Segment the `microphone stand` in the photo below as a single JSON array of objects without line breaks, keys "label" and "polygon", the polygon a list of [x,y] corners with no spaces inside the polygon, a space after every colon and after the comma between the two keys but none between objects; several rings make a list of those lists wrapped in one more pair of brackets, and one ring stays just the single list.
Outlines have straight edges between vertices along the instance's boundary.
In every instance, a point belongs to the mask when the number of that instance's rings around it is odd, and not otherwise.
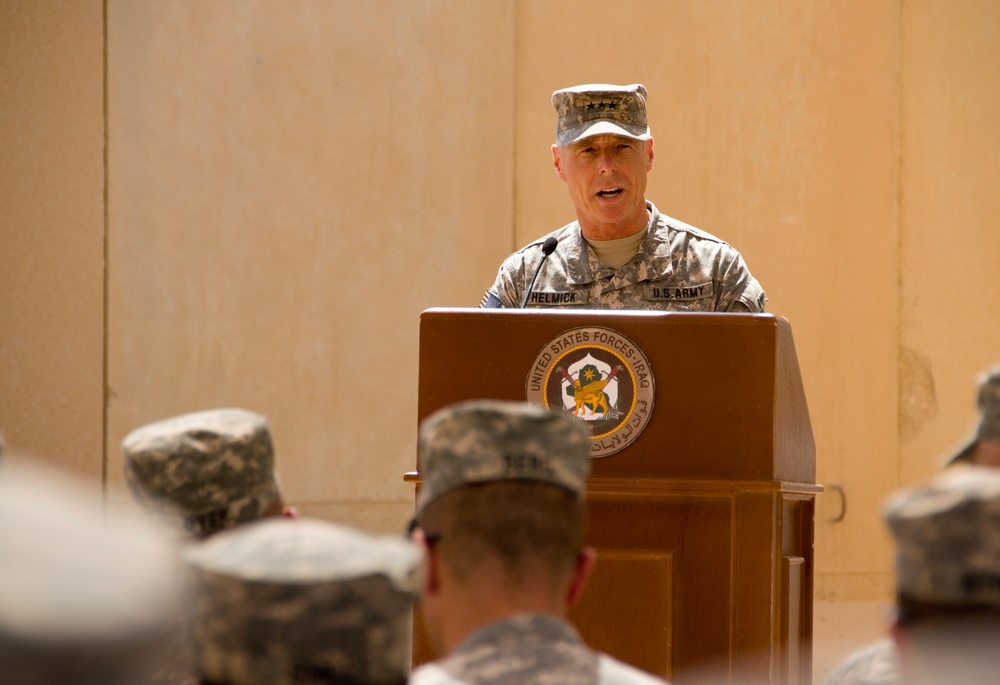
[{"label": "microphone stand", "polygon": [[550,236],[544,242],[541,248],[543,255],[536,268],[521,303],[520,308],[525,308],[541,268],[545,261],[554,251],[558,242],[554,236]]}]

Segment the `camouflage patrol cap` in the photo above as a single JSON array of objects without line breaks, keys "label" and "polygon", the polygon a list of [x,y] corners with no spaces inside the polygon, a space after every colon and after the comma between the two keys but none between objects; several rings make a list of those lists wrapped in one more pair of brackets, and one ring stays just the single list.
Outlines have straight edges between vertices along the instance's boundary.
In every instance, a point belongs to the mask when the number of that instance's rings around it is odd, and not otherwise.
[{"label": "camouflage patrol cap", "polygon": [[122,442],[126,480],[135,498],[144,505],[177,520],[191,535],[204,536],[246,521],[257,519],[280,502],[280,493],[274,469],[273,447],[266,417],[238,408],[224,408],[187,414],[148,424],[129,433]]},{"label": "camouflage patrol cap", "polygon": [[1000,607],[1000,470],[983,467],[944,471],[920,487],[899,493],[890,500],[886,510],[886,519],[896,541],[897,594],[904,598],[930,604]]},{"label": "camouflage patrol cap", "polygon": [[496,400],[474,400],[445,407],[428,417],[420,427],[418,445],[419,471],[423,479],[416,507],[418,513],[430,503],[450,491],[473,484],[507,480],[521,480],[541,482],[562,487],[578,497],[582,496],[589,471],[590,432],[585,423],[568,415],[549,411],[540,405]]},{"label": "camouflage patrol cap", "polygon": [[651,139],[646,112],[646,88],[641,84],[626,85],[596,84],[586,84],[555,91],[552,95],[551,102],[557,114],[556,137],[557,145],[564,146],[588,137],[605,134],[619,135],[643,141]]},{"label": "camouflage patrol cap", "polygon": [[410,610],[419,587],[420,549],[403,537],[377,537],[325,521],[306,519],[267,519],[224,532],[191,546],[184,554],[195,597],[190,618],[197,673],[205,680],[233,685],[279,685],[289,683],[404,683],[409,671]]},{"label": "camouflage patrol cap", "polygon": [[978,396],[979,421],[974,436],[954,455],[947,460],[947,464],[970,462],[978,440],[1000,441],[1000,367],[995,367],[981,377]]},{"label": "camouflage patrol cap", "polygon": [[173,536],[134,511],[119,512],[113,500],[102,501],[99,486],[87,487],[58,473],[33,467],[26,463],[7,462],[0,466],[0,682],[21,685],[132,685],[146,681],[145,676],[165,666],[164,659],[179,630],[179,607],[183,605],[183,585],[178,582],[180,566],[178,550]]}]

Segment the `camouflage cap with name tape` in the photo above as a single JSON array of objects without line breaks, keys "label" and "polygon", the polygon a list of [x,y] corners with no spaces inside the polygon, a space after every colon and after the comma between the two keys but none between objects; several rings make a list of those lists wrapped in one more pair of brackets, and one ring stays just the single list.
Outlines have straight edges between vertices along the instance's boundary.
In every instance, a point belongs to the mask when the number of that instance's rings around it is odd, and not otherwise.
[{"label": "camouflage cap with name tape", "polygon": [[413,543],[399,536],[373,536],[354,529],[319,520],[266,519],[223,532],[190,547],[185,553],[195,597],[190,618],[197,673],[205,680],[233,685],[266,685],[292,683],[405,683],[410,665],[410,610],[419,588],[420,551]]},{"label": "camouflage cap with name tape", "polygon": [[456,404],[440,409],[421,423],[418,444],[418,468],[422,481],[416,507],[418,514],[429,504],[452,490],[479,483],[509,480],[523,480],[547,483],[564,488],[578,497],[582,496],[589,471],[590,430],[582,420],[547,410],[543,406],[526,403],[492,400],[476,400]]},{"label": "camouflage cap with name tape", "polygon": [[187,414],[148,424],[129,433],[122,442],[126,480],[134,496],[140,503],[173,519],[193,535],[204,536],[262,516],[282,504],[274,466],[274,452],[267,420],[260,414],[237,408],[224,408]]},{"label": "camouflage cap with name tape", "polygon": [[604,134],[619,135],[643,141],[650,140],[651,134],[647,121],[646,104],[647,89],[641,84],[622,85],[602,84],[586,84],[555,91],[552,95],[551,102],[557,114],[556,143],[561,147],[589,137]]},{"label": "camouflage cap with name tape", "polygon": [[978,397],[979,421],[973,437],[954,455],[948,459],[947,464],[970,462],[978,440],[1000,441],[1000,367],[996,367],[985,374],[980,381]]},{"label": "camouflage cap with name tape", "polygon": [[886,507],[886,519],[896,541],[897,595],[903,599],[932,605],[983,606],[1000,610],[1000,470],[982,467],[946,470],[920,487],[903,491],[892,498]]}]

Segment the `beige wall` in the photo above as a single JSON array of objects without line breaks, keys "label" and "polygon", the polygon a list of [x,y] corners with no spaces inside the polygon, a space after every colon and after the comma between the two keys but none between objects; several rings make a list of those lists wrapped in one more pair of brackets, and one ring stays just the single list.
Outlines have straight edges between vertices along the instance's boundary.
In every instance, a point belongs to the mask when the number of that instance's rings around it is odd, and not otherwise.
[{"label": "beige wall", "polygon": [[904,16],[902,161],[900,262],[901,266],[901,346],[910,365],[901,367],[913,381],[904,388],[903,416],[906,420],[899,472],[904,481],[916,480],[938,468],[943,454],[953,451],[975,426],[975,378],[986,368],[1000,362],[1000,328],[995,315],[1000,306],[1000,104],[1000,5],[989,0],[966,0],[958,3],[936,2],[908,3]]},{"label": "beige wall", "polygon": [[[400,478],[414,463],[418,315],[429,306],[474,306],[509,250],[574,218],[566,192],[551,170],[552,89],[585,81],[644,82],[647,87],[657,155],[648,194],[662,211],[723,236],[739,248],[770,295],[769,310],[791,320],[816,436],[818,481],[844,487],[847,518],[831,523],[841,504],[834,491],[820,496],[817,518],[817,638],[859,644],[883,630],[874,620],[891,596],[891,547],[879,521],[885,494],[931,473],[973,425],[975,374],[1000,359],[1000,327],[989,316],[998,306],[1000,131],[1000,6],[986,0],[804,2],[619,2],[629,20],[602,20],[608,4],[594,0],[385,0],[369,2],[179,1],[2,2],[0,12],[0,429],[14,448],[59,461],[99,483],[103,469],[114,492],[122,479],[118,444],[128,430],[149,420],[211,406],[242,405],[270,416],[285,491],[304,511],[383,530],[398,530],[410,510],[411,492]],[[817,653],[818,674],[840,654],[830,649]]]},{"label": "beige wall", "polygon": [[0,4],[0,429],[11,451],[18,450],[61,464],[96,484],[100,483],[103,465],[104,321],[104,238],[105,230],[103,38],[102,12],[100,0],[55,2],[4,0]]},{"label": "beige wall", "polygon": [[433,305],[478,305],[477,282],[509,250],[512,219],[513,11],[511,3],[387,2],[252,2],[110,3],[108,16],[109,184],[109,446],[110,474],[117,480],[122,469],[116,446],[127,431],[141,423],[190,410],[237,404],[269,416],[286,494],[301,510],[389,530],[402,530],[412,506],[412,489],[401,478],[414,464],[418,312]]}]

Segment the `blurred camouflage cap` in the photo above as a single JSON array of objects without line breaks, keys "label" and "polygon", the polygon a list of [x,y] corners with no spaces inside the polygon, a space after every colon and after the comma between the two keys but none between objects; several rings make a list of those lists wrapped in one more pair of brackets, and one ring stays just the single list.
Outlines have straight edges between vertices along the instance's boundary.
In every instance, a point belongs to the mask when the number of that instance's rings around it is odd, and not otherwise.
[{"label": "blurred camouflage cap", "polygon": [[172,535],[132,510],[119,513],[113,501],[102,502],[99,483],[85,486],[58,473],[11,462],[0,465],[0,682],[21,685],[137,685],[165,666],[165,657],[177,635],[184,588],[179,582],[180,556]]},{"label": "blurred camouflage cap", "polygon": [[205,680],[236,685],[276,685],[295,683],[404,683],[410,668],[410,610],[419,587],[420,550],[404,537],[378,537],[328,522],[308,519],[267,519],[221,533],[189,547],[184,554],[195,596],[190,619],[197,673]]},{"label": "blurred camouflage cap", "polygon": [[281,501],[274,465],[273,447],[266,417],[238,408],[225,408],[187,414],[148,424],[129,433],[122,442],[126,480],[135,498],[144,505],[174,518],[192,535],[203,536],[260,517]]},{"label": "blurred camouflage cap", "polygon": [[420,427],[418,443],[419,470],[422,480],[416,508],[418,513],[430,503],[452,490],[477,483],[510,480],[538,481],[562,487],[578,497],[582,496],[589,471],[590,432],[585,423],[568,415],[549,411],[540,405],[496,400],[475,400],[452,405],[439,410],[427,418]]},{"label": "blurred camouflage cap", "polygon": [[983,467],[944,471],[920,487],[900,492],[891,499],[886,510],[886,519],[895,539],[897,548],[896,567],[898,596],[925,603],[1000,607],[1000,470]]},{"label": "blurred camouflage cap", "polygon": [[623,86],[607,84],[586,84],[555,91],[550,98],[557,114],[556,137],[557,145],[564,146],[588,137],[605,134],[619,135],[643,141],[651,139],[646,112],[646,89],[641,83]]},{"label": "blurred camouflage cap", "polygon": [[985,373],[980,380],[978,399],[979,421],[974,436],[955,454],[947,460],[947,464],[970,461],[978,440],[1000,441],[1000,365]]}]

